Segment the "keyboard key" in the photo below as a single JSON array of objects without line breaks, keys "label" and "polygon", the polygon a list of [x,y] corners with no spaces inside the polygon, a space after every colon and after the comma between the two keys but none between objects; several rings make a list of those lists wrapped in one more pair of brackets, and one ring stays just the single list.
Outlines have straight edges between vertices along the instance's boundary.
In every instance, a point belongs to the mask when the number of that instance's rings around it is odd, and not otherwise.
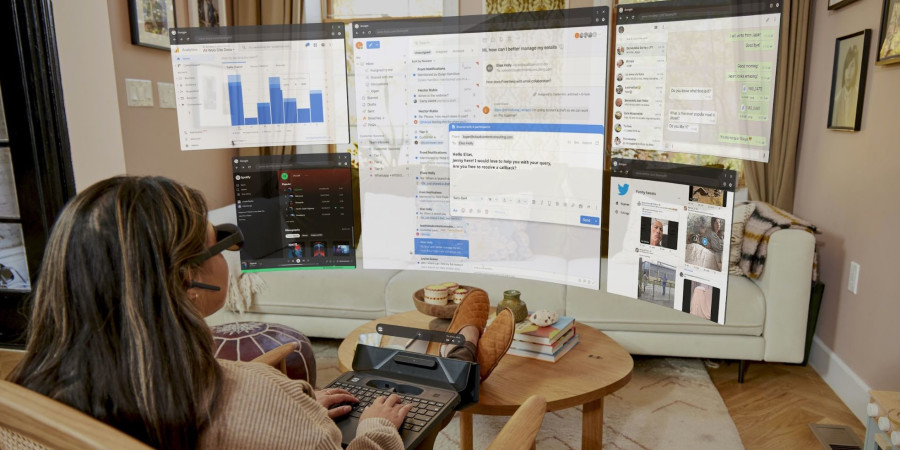
[{"label": "keyboard key", "polygon": [[425,421],[427,422],[430,418],[429,416],[423,414],[419,414],[414,417],[414,418],[418,420]]},{"label": "keyboard key", "polygon": [[423,430],[421,426],[413,426],[411,430],[411,431],[416,432]]},{"label": "keyboard key", "polygon": [[435,411],[427,411],[427,410],[423,413],[427,416],[432,417],[437,414],[436,413]]}]

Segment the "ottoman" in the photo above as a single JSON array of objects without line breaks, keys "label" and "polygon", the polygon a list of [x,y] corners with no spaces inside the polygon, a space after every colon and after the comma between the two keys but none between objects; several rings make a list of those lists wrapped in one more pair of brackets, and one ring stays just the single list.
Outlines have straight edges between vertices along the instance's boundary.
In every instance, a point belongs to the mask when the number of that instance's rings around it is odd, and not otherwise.
[{"label": "ottoman", "polygon": [[294,329],[283,325],[260,322],[236,322],[211,327],[214,340],[215,358],[237,361],[249,361],[286,343],[297,342],[300,347],[285,358],[286,374],[290,379],[302,379],[316,387],[316,364],[311,344],[308,338],[300,332]]}]

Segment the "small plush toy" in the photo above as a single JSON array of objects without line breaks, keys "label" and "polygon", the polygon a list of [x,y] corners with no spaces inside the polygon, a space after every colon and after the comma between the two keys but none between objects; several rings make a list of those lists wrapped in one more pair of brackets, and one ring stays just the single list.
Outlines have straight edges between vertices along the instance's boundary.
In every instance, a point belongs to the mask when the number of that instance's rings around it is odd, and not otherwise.
[{"label": "small plush toy", "polygon": [[559,314],[548,310],[538,310],[530,315],[529,318],[530,322],[539,327],[547,326],[551,325],[556,322],[559,318]]}]

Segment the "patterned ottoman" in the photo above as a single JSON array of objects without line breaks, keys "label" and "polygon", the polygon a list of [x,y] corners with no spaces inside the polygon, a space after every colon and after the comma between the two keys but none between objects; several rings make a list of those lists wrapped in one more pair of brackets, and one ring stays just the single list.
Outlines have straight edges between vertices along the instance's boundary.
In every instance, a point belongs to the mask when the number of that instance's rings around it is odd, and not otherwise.
[{"label": "patterned ottoman", "polygon": [[300,332],[294,329],[283,325],[260,322],[236,322],[211,327],[214,339],[215,353],[215,358],[237,361],[249,361],[286,343],[295,342],[299,343],[299,348],[290,354],[285,360],[287,371],[287,376],[292,379],[304,379],[314,387],[316,386],[316,364],[311,344],[308,338]]}]

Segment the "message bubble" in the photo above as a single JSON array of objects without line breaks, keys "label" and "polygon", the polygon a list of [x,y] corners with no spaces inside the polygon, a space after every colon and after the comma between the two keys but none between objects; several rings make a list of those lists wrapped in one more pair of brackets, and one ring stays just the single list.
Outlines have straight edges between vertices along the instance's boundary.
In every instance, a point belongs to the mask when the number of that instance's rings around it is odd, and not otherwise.
[{"label": "message bubble", "polygon": [[743,43],[743,47],[745,51],[756,51],[773,50],[775,47],[774,41],[749,41]]},{"label": "message bubble", "polygon": [[724,133],[720,133],[718,137],[718,141],[723,143],[748,145],[757,146],[767,146],[767,138],[760,136],[754,136],[734,134]]},{"label": "message bubble", "polygon": [[713,87],[669,87],[669,98],[679,100],[712,100],[713,96]]},{"label": "message bubble", "polygon": [[771,72],[730,72],[726,74],[726,80],[730,82],[754,82],[771,81]]},{"label": "message bubble", "polygon": [[729,33],[729,40],[732,41],[759,40],[771,40],[775,38],[775,30],[751,30],[749,31],[737,31]]},{"label": "message bubble", "polygon": [[666,125],[669,131],[682,132],[699,133],[699,125],[695,124],[687,123],[676,123],[670,122]]},{"label": "message bubble", "polygon": [[743,112],[738,114],[738,119],[743,120],[754,121],[758,121],[763,122],[768,120],[768,114],[764,112],[760,113],[755,113]]},{"label": "message bubble", "polygon": [[689,123],[713,125],[717,123],[717,115],[716,111],[692,110],[670,110],[668,120],[675,123]]},{"label": "message bubble", "polygon": [[736,64],[735,68],[738,73],[768,72],[772,71],[772,62],[740,62]]},{"label": "message bubble", "polygon": [[745,102],[748,101],[766,102],[772,99],[767,86],[760,85],[744,84],[741,88],[740,99]]}]

